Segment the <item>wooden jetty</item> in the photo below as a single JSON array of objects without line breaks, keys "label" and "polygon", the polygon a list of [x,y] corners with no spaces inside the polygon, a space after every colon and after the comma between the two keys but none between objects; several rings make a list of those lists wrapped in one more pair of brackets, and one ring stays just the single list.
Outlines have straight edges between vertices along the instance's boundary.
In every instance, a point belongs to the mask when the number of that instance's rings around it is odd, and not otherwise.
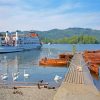
[{"label": "wooden jetty", "polygon": [[97,100],[100,100],[100,93],[97,89],[94,84],[88,68],[86,63],[85,62],[81,53],[76,53],[78,54],[75,54],[71,61],[68,72],[65,76],[65,78],[58,90],[55,96],[54,95],[54,100],[95,100],[93,99]]},{"label": "wooden jetty", "polygon": [[[81,54],[75,54],[70,64],[68,74],[66,74],[64,81],[65,82],[71,83],[82,84],[93,84],[93,81],[89,71],[87,65],[84,60]],[[82,69],[80,71],[78,68],[78,67]]]}]

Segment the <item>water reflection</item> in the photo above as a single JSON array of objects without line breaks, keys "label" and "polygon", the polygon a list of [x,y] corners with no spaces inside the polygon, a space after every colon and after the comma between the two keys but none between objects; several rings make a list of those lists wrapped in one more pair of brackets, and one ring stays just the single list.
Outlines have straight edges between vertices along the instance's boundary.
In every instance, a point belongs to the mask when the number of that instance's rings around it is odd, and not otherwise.
[{"label": "water reflection", "polygon": [[20,52],[14,53],[2,54],[0,55],[0,59],[1,63],[0,64],[0,68],[1,70],[0,71],[1,75],[5,75],[3,74],[7,73],[8,77],[7,81],[9,82],[13,81],[13,79],[16,75],[17,74],[19,73],[20,77],[18,78],[20,79],[23,73],[23,69],[27,69],[28,72],[33,66],[33,65],[37,64],[37,61],[40,55],[40,51],[39,50],[35,50],[33,51]]},{"label": "water reflection", "polygon": [[[3,81],[6,83],[11,84],[13,82],[14,82],[12,75],[13,72],[13,74],[19,72],[18,77],[16,81],[17,82],[37,82],[41,80],[43,80],[47,82],[49,82],[53,84],[55,84],[55,83],[54,79],[55,75],[61,76],[62,78],[61,82],[63,79],[66,72],[67,74],[68,68],[66,66],[62,68],[56,67],[46,67],[42,66],[40,67],[38,63],[39,60],[44,57],[57,58],[60,53],[68,52],[71,51],[72,45],[65,45],[67,44],[63,45],[59,45],[61,44],[55,45],[57,44],[54,44],[50,45],[42,45],[44,46],[40,49],[42,50],[34,50],[21,52],[11,53],[4,54],[0,54],[0,74],[6,74],[7,72],[8,78],[8,79]],[[78,51],[89,50],[97,50],[99,49],[100,51],[100,44],[98,45],[93,44],[85,45],[80,44],[76,46]],[[99,78],[95,79],[94,77],[94,82],[96,85],[96,86],[100,88],[100,75]],[[24,75],[24,69],[30,76],[27,78],[25,78]]]},{"label": "water reflection", "polygon": [[[55,84],[54,79],[54,78],[56,74],[62,77],[63,77],[61,81],[62,81],[66,72],[66,68],[61,68],[55,67],[57,68],[52,67],[48,67],[48,68],[42,66],[40,67],[38,62],[41,58],[46,56],[49,57],[53,57],[58,56],[58,51],[54,49],[43,48],[40,50],[26,51],[22,52],[10,53],[4,54],[0,54],[0,62],[1,60],[0,67],[0,74],[4,74],[7,73],[8,77],[8,79],[4,80],[3,79],[1,80],[8,84],[12,84],[14,82],[37,82],[41,80],[43,80],[50,83]],[[28,74],[29,76],[30,77],[25,77],[25,74]]]},{"label": "water reflection", "polygon": [[99,68],[99,75],[97,75],[93,73],[91,73],[92,77],[93,77],[93,81],[98,90],[100,91],[100,65]]}]

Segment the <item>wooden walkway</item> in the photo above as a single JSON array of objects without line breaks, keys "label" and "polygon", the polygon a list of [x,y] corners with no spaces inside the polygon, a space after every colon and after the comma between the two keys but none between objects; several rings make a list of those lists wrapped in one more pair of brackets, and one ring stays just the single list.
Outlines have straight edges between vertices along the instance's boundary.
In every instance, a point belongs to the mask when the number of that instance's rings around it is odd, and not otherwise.
[{"label": "wooden walkway", "polygon": [[[81,53],[76,53],[78,54],[75,54],[71,61],[68,72],[66,74],[64,80],[58,90],[56,94],[55,95],[53,100],[100,100],[100,93],[95,86],[93,82],[93,80],[89,71],[87,64],[85,62]],[[79,66],[82,69],[80,70],[79,71]]]},{"label": "wooden walkway", "polygon": [[[68,72],[65,76],[64,82],[72,83],[77,84],[88,84],[88,85],[92,84],[93,86],[93,81],[89,71],[87,65],[84,60],[82,54],[75,54],[70,64]],[[81,67],[82,71],[80,71],[79,72],[78,67]]]}]

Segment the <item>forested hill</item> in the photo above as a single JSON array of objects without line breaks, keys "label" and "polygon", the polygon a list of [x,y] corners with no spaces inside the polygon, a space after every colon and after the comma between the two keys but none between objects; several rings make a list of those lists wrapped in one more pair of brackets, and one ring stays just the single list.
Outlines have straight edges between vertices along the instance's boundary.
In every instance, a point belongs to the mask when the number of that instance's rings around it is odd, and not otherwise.
[{"label": "forested hill", "polygon": [[60,39],[66,37],[78,36],[82,35],[87,36],[92,36],[96,37],[96,38],[100,43],[100,30],[95,30],[83,28],[67,28],[69,29],[64,29],[62,30],[58,29],[54,29],[47,31],[34,31],[39,34],[41,38],[55,39]]},{"label": "forested hill", "polygon": [[[86,40],[84,41],[88,40],[88,39],[89,38],[85,37],[84,36],[91,36],[89,37],[90,39],[92,35],[92,37],[95,37],[95,41],[96,39],[100,44],[100,30],[96,30],[84,28],[70,28],[66,29],[61,29],[63,30],[59,29],[54,29],[46,31],[41,31],[32,30],[30,31],[35,32],[40,35],[38,36],[42,39],[40,40],[44,40],[44,43],[46,39],[49,40],[56,40],[63,39],[61,41],[65,38],[69,38],[71,41],[75,40],[75,39],[76,38],[76,40],[76,41],[80,40],[81,40],[80,43],[83,43],[84,39]],[[19,33],[24,33],[25,34],[31,32],[29,31],[22,31]],[[82,37],[83,38],[84,38],[83,40],[82,40]],[[3,32],[2,32],[0,33],[5,33]],[[91,39],[94,40],[93,38]],[[67,41],[69,41],[68,39]],[[49,42],[48,40],[47,42]],[[74,42],[72,42],[70,42],[72,43]],[[93,43],[95,43],[94,41]],[[77,37],[75,37],[74,36],[75,36]]]}]

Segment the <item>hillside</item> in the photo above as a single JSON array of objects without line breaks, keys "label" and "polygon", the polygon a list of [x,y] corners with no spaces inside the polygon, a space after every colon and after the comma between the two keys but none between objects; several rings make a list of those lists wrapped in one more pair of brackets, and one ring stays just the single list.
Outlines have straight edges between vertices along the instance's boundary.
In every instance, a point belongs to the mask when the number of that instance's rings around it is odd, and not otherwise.
[{"label": "hillside", "polygon": [[[63,30],[59,29],[54,29],[46,31],[40,31],[32,30],[32,31],[37,33],[38,35],[39,33],[40,38],[43,39],[47,38],[48,39],[60,39],[66,37],[78,36],[82,35],[91,36],[97,37],[96,38],[100,43],[100,30],[96,30],[84,28],[69,28],[67,29],[61,29]],[[20,34],[25,34],[31,31],[21,31]],[[2,32],[3,34],[5,33],[3,32]]]},{"label": "hillside", "polygon": [[61,38],[74,36],[77,35],[75,36],[84,35],[95,36],[99,42],[100,40],[100,30],[96,30],[81,28],[67,28],[69,29],[64,29],[62,30],[58,29],[54,29],[47,31],[33,31],[37,33],[38,33],[41,38],[45,38],[54,39],[60,39]]}]

